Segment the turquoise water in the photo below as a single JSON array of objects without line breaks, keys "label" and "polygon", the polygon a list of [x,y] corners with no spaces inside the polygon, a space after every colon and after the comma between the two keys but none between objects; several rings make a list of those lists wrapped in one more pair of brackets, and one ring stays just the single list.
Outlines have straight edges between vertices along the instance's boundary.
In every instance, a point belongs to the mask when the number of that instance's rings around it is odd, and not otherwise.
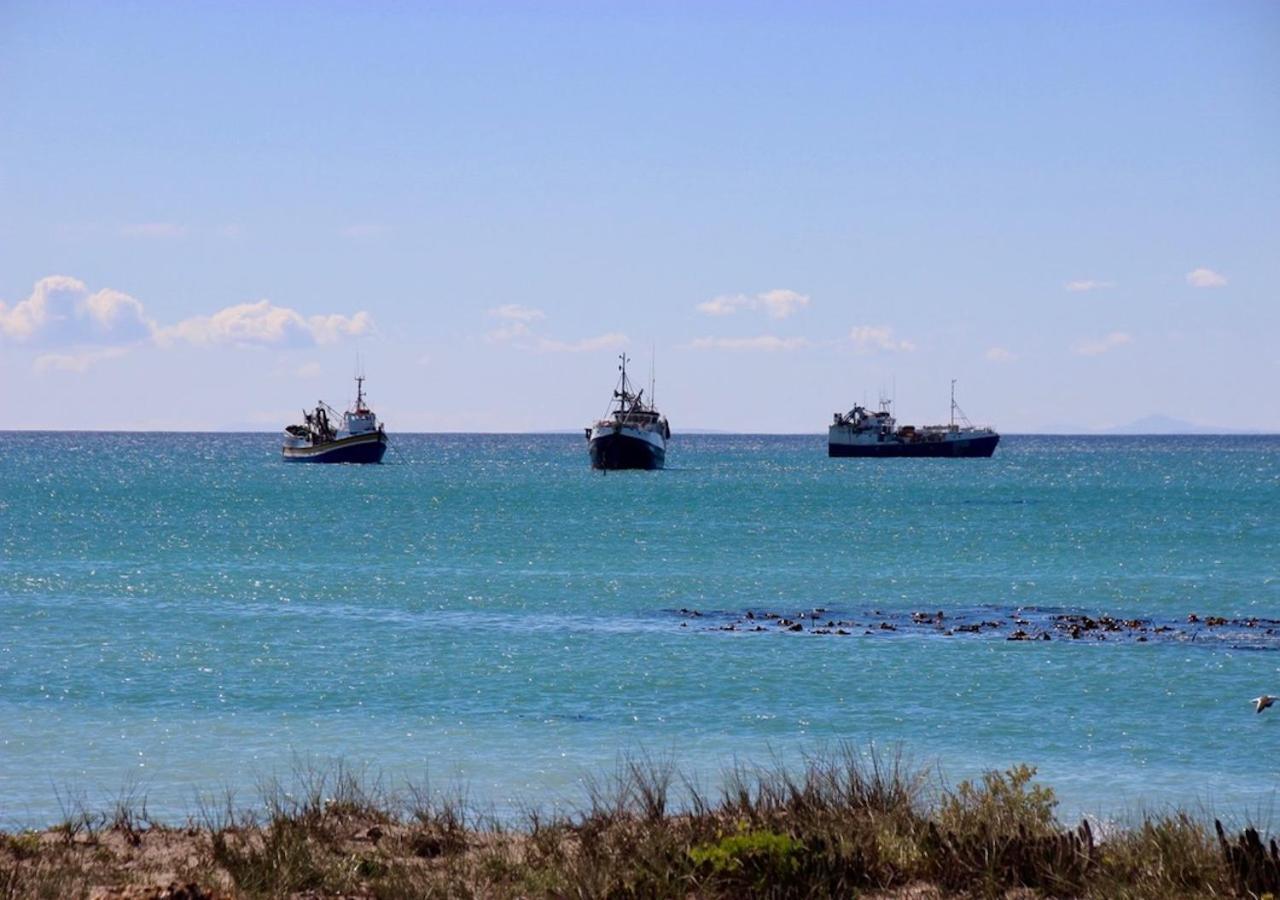
[{"label": "turquoise water", "polygon": [[1182,626],[1152,639],[1009,641],[1001,635],[855,628],[849,636],[718,629],[751,610],[855,620],[941,610],[951,619],[1084,612],[1184,623],[1187,616],[1280,617],[1280,438],[1005,438],[993,460],[828,460],[820,436],[675,436],[664,473],[591,473],[581,436],[394,436],[387,466],[282,464],[274,435],[0,433],[0,824],[53,822],[68,791],[105,798],[136,782],[154,815],[193,813],[197,791],[233,787],[247,800],[261,777],[286,773],[299,757],[369,764],[390,780],[465,783],[472,800],[504,811],[528,802],[582,798],[582,778],[611,771],[622,753],[665,755],[709,783],[733,761],[790,760],[840,740],[902,746],[916,762],[939,765],[952,779],[1025,760],[1058,789],[1066,813],[1116,814],[1137,804],[1205,804],[1238,814],[1271,807],[1280,778],[1280,713],[1254,714],[1248,698],[1280,690],[1280,638],[1217,639],[1207,630]]}]

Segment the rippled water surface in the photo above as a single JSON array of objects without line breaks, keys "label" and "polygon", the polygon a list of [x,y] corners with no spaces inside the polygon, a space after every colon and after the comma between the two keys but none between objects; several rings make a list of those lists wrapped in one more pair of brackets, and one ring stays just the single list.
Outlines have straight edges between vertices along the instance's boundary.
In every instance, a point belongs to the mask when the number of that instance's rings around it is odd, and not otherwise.
[{"label": "rippled water surface", "polygon": [[[953,778],[1023,761],[1037,765],[1072,814],[1171,802],[1250,811],[1275,804],[1280,772],[1280,713],[1254,714],[1248,698],[1280,690],[1280,655],[1261,627],[1220,639],[1199,626],[1153,642],[1117,636],[1010,641],[1001,633],[946,635],[945,629],[856,627],[846,636],[812,634],[827,621],[909,621],[912,611],[1012,622],[1021,607],[1037,622],[1070,612],[1185,623],[1187,615],[1280,619],[1280,438],[1005,438],[993,460],[827,460],[822,437],[675,436],[666,472],[592,474],[580,436],[395,436],[386,466],[285,465],[272,435],[1,433],[0,440],[0,824],[56,821],[67,788],[105,797],[137,781],[153,814],[192,813],[197,789],[251,787],[301,757],[369,763],[389,777],[466,782],[472,799],[508,810],[525,801],[580,798],[582,776],[609,771],[624,752],[663,754],[711,782],[733,760],[791,759],[839,740],[903,745],[918,762],[937,762]],[[750,611],[799,621],[804,629],[722,630]]]}]

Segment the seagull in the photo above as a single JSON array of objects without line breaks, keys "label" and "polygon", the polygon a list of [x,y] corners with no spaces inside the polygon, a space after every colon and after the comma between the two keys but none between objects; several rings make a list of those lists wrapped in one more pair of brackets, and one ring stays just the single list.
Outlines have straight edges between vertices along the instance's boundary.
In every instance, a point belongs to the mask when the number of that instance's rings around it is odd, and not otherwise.
[{"label": "seagull", "polygon": [[1255,707],[1256,713],[1261,713],[1275,703],[1278,698],[1265,694],[1251,700]]}]

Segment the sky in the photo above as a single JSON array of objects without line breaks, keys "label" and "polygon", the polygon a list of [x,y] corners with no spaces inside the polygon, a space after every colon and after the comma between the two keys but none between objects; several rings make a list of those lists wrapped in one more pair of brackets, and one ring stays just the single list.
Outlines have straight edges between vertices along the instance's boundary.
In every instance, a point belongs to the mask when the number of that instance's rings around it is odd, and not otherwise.
[{"label": "sky", "polygon": [[278,430],[319,399],[346,406],[361,364],[374,410],[393,432],[577,430],[605,411],[622,351],[642,384],[654,369],[657,401],[674,429],[817,433],[837,411],[890,394],[902,423],[945,421],[950,379],[969,418],[1011,432],[1105,429],[1158,413],[1221,429],[1280,429],[1280,2],[384,3],[9,2],[0,5],[0,428]]}]

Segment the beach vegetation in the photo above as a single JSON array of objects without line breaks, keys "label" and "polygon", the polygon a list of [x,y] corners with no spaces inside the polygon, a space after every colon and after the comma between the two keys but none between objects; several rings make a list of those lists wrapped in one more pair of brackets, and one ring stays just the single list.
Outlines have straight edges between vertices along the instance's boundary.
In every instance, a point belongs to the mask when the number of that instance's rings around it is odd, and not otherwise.
[{"label": "beach vegetation", "polygon": [[899,900],[906,897],[1257,898],[1280,892],[1280,846],[1251,827],[1235,833],[1183,811],[1144,815],[1128,825],[1062,824],[1056,797],[1029,766],[993,771],[954,786],[894,754],[845,746],[806,758],[800,766],[734,767],[712,791],[682,777],[668,760],[627,759],[609,776],[590,781],[580,808],[528,807],[521,816],[501,818],[474,808],[465,794],[412,787],[394,791],[365,769],[302,765],[287,780],[263,782],[252,805],[241,808],[230,793],[181,826],[154,821],[140,792],[125,791],[107,814],[88,814],[80,802],[70,803],[62,824],[43,832],[0,832],[0,900],[87,896],[220,898],[365,897],[392,900],[426,897],[712,898],[861,896]]}]

